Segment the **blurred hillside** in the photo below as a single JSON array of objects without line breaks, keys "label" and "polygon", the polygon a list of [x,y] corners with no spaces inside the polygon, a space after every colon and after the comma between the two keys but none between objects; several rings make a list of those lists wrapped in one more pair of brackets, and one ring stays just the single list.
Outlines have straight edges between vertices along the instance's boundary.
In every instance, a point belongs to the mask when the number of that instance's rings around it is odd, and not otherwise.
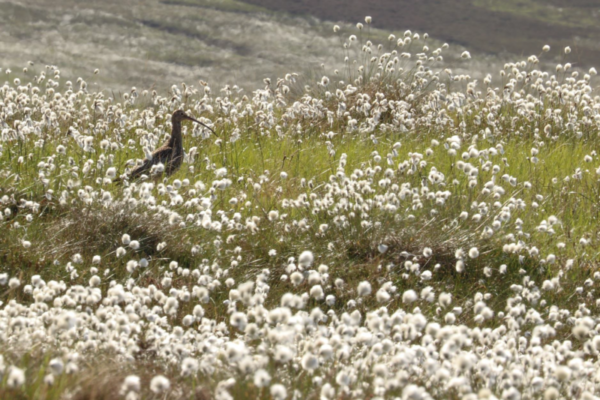
[{"label": "blurred hillside", "polygon": [[[80,75],[94,88],[94,84],[117,90],[127,90],[133,85],[142,88],[156,87],[162,89],[181,82],[197,85],[199,79],[208,81],[215,90],[227,83],[254,88],[262,85],[262,79],[300,70],[315,68],[321,63],[344,57],[338,39],[330,35],[331,23],[321,24],[313,18],[295,18],[232,0],[112,0],[96,1],[66,0],[0,0],[0,68],[11,68],[15,77],[30,60],[35,63],[29,74],[49,64],[60,66],[62,78],[76,80]],[[97,67],[100,71],[97,76],[92,73]]]},{"label": "blurred hillside", "polygon": [[596,0],[393,0],[245,0],[246,3],[286,12],[296,15],[312,15],[325,20],[356,22],[361,20],[366,15],[372,16],[378,27],[392,30],[401,29],[411,29],[426,32],[441,40],[462,45],[474,51],[492,54],[509,53],[526,56],[539,53],[543,45],[550,44],[557,52],[568,45],[572,47],[573,53],[569,60],[575,65],[585,67],[600,65],[600,45],[597,40],[600,35],[600,1]]},{"label": "blurred hillside", "polygon": [[[240,86],[248,91],[261,86],[264,78],[274,79],[290,72],[306,73],[317,79],[338,67],[346,54],[341,42],[351,34],[359,34],[354,24],[368,15],[373,16],[373,26],[365,34],[376,43],[388,44],[387,37],[390,31],[400,35],[407,29],[431,34],[430,47],[449,41],[454,55],[466,48],[472,51],[473,59],[467,63],[447,56],[445,64],[457,69],[490,70],[490,64],[501,65],[504,61],[539,53],[545,43],[552,45],[552,52],[541,61],[560,61],[562,49],[567,43],[574,49],[568,60],[576,66],[600,65],[600,47],[594,39],[599,34],[597,1],[487,0],[406,1],[380,0],[367,2],[356,0],[289,0],[114,0],[94,1],[72,0],[0,0],[0,68],[13,70],[9,78],[22,77],[24,68],[30,60],[34,63],[27,73],[35,74],[46,65],[57,65],[61,71],[61,79],[74,80],[81,76],[93,90],[100,87],[105,90],[128,91],[130,87],[165,89],[182,81],[196,86],[199,80],[206,80],[216,90],[227,84]],[[333,34],[333,22],[343,25],[339,36]]]}]

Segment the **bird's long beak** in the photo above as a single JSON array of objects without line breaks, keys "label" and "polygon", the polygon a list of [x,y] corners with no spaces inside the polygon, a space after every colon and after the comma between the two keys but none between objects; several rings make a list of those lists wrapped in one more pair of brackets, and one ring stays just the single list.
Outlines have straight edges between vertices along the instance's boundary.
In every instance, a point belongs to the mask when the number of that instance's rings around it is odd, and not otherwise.
[{"label": "bird's long beak", "polygon": [[218,136],[214,130],[203,123],[199,121],[194,118],[189,116],[186,114],[185,113],[184,118],[190,120],[199,124],[210,130],[211,132],[217,136]]}]

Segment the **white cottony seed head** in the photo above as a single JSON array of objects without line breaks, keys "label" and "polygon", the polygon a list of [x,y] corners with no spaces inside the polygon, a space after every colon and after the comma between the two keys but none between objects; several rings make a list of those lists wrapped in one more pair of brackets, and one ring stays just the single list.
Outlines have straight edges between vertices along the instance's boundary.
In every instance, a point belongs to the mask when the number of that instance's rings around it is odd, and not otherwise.
[{"label": "white cottony seed head", "polygon": [[150,389],[153,393],[158,394],[164,393],[170,389],[170,383],[169,379],[162,375],[158,375],[154,377],[153,377],[150,383]]},{"label": "white cottony seed head", "polygon": [[469,257],[473,259],[477,258],[479,255],[479,250],[475,247],[474,247],[470,249],[468,255],[469,253]]},{"label": "white cottony seed head", "polygon": [[314,260],[314,256],[312,252],[307,250],[308,251],[303,251],[300,255],[298,259],[299,264],[307,268],[311,266]]},{"label": "white cottony seed head", "polygon": [[417,293],[413,290],[408,290],[404,292],[402,297],[403,303],[409,304],[417,300],[419,298],[418,297]]},{"label": "white cottony seed head", "polygon": [[357,294],[362,297],[371,294],[372,290],[371,285],[368,281],[363,281],[361,282],[360,282],[357,288]]},{"label": "white cottony seed head", "polygon": [[8,377],[6,381],[7,386],[11,388],[17,388],[23,386],[25,382],[25,372],[21,369],[13,366],[9,368],[9,370]]}]

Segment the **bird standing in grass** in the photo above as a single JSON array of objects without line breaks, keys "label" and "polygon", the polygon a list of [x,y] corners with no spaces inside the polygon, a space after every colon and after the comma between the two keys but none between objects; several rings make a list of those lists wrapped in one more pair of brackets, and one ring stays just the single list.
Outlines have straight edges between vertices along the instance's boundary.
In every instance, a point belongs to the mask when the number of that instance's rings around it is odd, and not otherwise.
[{"label": "bird standing in grass", "polygon": [[[184,155],[183,150],[181,128],[181,124],[183,120],[190,120],[199,124],[210,130],[213,133],[215,133],[213,129],[186,114],[181,110],[177,110],[172,115],[172,131],[170,139],[164,144],[153,152],[150,157],[145,160],[141,165],[135,168],[127,174],[127,179],[134,179],[151,170],[153,166],[163,164],[164,170],[159,169],[155,172],[160,173],[164,172],[167,176],[172,174],[178,170],[182,164]],[[121,179],[116,180],[120,181]]]}]

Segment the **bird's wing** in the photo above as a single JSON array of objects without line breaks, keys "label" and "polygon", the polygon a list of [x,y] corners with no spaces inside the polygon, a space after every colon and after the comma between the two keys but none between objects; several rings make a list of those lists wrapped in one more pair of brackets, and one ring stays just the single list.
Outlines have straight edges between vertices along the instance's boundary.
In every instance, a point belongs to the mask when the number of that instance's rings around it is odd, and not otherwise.
[{"label": "bird's wing", "polygon": [[[130,171],[126,173],[129,179],[136,179],[136,178],[150,170],[150,169],[154,164],[163,163],[165,162],[164,157],[165,154],[171,154],[173,148],[166,146],[162,146],[162,147],[154,151],[151,159],[145,159],[142,164],[136,167]],[[120,182],[120,179],[115,180]]]},{"label": "bird's wing", "polygon": [[150,168],[153,164],[152,160],[145,159],[143,163],[129,172],[128,175],[129,179],[134,179],[138,177],[150,169]]}]

